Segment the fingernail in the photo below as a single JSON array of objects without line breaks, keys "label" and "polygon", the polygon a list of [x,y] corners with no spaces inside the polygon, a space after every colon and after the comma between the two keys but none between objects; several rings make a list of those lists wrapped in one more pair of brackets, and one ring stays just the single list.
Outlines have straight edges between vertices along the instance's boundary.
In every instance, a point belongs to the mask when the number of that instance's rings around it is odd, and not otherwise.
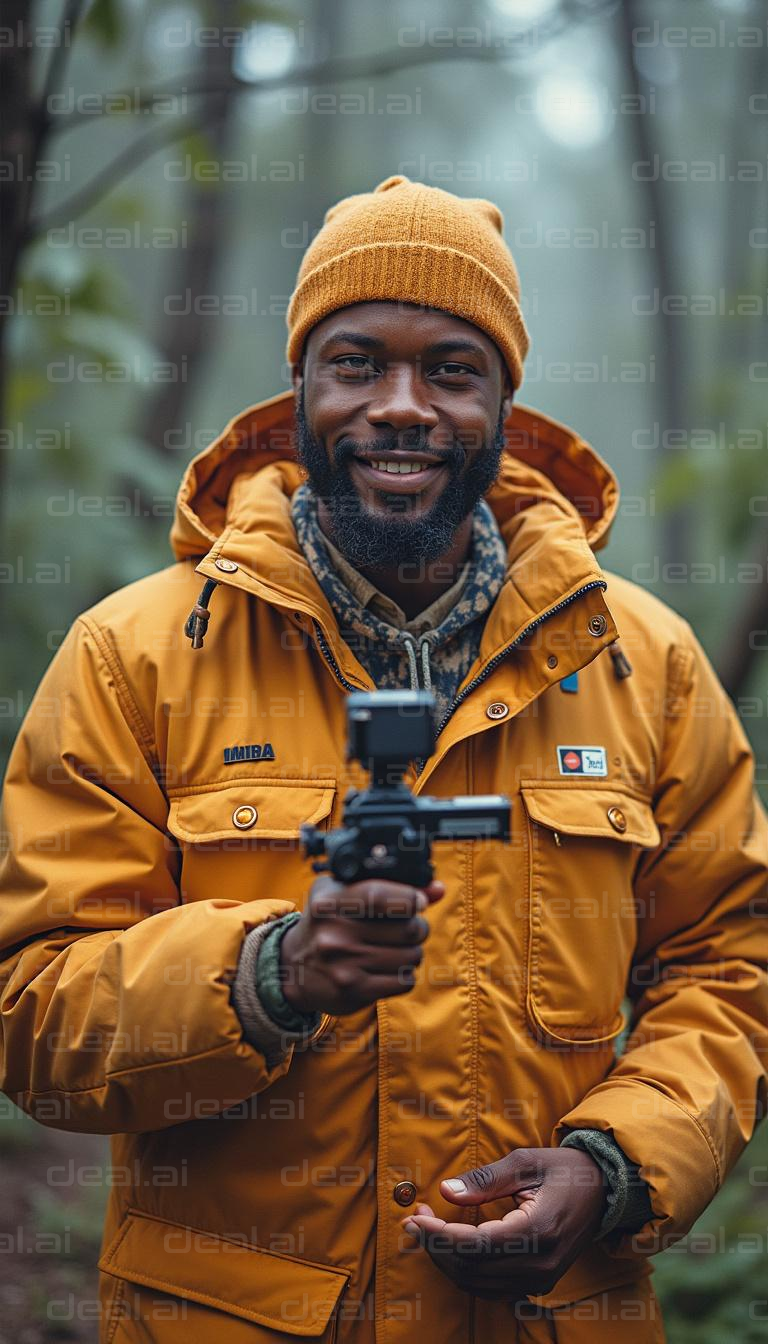
[{"label": "fingernail", "polygon": [[419,1229],[417,1224],[416,1224],[411,1221],[408,1221],[403,1224],[404,1231],[410,1235],[414,1236],[418,1236]]},{"label": "fingernail", "polygon": [[429,905],[429,901],[427,897],[423,892],[419,891],[416,898],[416,907],[418,911],[422,911]]},{"label": "fingernail", "polygon": [[467,1193],[467,1188],[465,1182],[459,1178],[446,1179],[445,1184],[455,1193]]}]

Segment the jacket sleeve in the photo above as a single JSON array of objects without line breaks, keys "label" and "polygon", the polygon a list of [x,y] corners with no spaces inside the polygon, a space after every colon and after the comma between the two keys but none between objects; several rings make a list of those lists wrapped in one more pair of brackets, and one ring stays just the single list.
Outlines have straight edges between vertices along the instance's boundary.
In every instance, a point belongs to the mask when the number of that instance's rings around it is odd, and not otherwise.
[{"label": "jacket sleeve", "polygon": [[766,1112],[766,1065],[768,1061],[768,823],[753,786],[753,757],[741,725],[703,650],[683,621],[683,639],[669,652],[664,727],[654,806],[662,844],[641,859],[634,882],[639,934],[627,992],[633,1009],[625,1049],[606,1078],[560,1120],[551,1137],[556,1144],[572,1129],[596,1128],[612,1135],[649,1185],[654,1216],[636,1234],[613,1232],[602,1243],[611,1255],[654,1254],[684,1236],[710,1202]]},{"label": "jacket sleeve", "polygon": [[12,751],[4,789],[2,823],[6,853],[0,876],[0,1087],[28,1114],[54,1128],[103,1133],[159,1130],[184,1119],[215,1114],[263,1089],[289,1069],[293,1045],[272,1066],[245,1038],[230,996],[242,943],[249,930],[297,909],[291,901],[274,899],[240,902],[222,897],[184,904],[179,891],[180,853],[166,826],[168,806],[140,715],[111,646],[88,613],[73,625],[39,686]]}]

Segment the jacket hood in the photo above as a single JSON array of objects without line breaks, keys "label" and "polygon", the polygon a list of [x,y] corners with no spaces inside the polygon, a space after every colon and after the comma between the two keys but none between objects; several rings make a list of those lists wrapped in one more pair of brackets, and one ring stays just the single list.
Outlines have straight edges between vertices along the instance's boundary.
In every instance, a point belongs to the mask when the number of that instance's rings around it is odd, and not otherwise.
[{"label": "jacket hood", "polygon": [[[170,539],[176,560],[204,557],[236,516],[238,533],[255,534],[269,526],[264,495],[273,493],[259,487],[278,484],[288,498],[306,477],[294,452],[294,394],[291,390],[249,407],[231,421],[219,436],[189,463],[179,487]],[[584,537],[593,552],[605,545],[617,509],[619,492],[615,475],[589,444],[568,427],[528,407],[515,404],[505,424],[506,446],[499,475],[486,496],[512,552],[514,538],[520,531],[521,515],[535,515],[540,522],[549,515],[580,520]],[[274,472],[257,479],[276,463],[278,480]]]}]

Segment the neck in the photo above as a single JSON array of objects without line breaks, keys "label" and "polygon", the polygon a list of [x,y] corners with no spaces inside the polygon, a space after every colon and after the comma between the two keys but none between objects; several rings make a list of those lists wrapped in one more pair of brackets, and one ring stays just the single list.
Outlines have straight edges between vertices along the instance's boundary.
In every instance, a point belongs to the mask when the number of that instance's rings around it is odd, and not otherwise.
[{"label": "neck", "polygon": [[[461,523],[448,550],[434,561],[409,565],[401,563],[383,567],[359,566],[359,572],[387,596],[397,603],[409,621],[429,606],[456,582],[469,554],[472,534],[473,516],[471,512]],[[329,511],[324,501],[319,500],[318,519],[321,530],[335,543]]]}]

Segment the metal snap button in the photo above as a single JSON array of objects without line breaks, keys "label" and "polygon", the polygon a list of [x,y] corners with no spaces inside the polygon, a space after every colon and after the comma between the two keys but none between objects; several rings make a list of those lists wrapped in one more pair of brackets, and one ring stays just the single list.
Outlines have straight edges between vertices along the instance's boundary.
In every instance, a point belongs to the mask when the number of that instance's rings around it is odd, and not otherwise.
[{"label": "metal snap button", "polygon": [[393,1191],[393,1198],[397,1204],[404,1207],[412,1204],[416,1198],[416,1187],[412,1181],[401,1181],[396,1184]]},{"label": "metal snap button", "polygon": [[622,833],[626,831],[627,827],[627,820],[622,810],[618,807],[612,806],[607,810],[607,816],[610,823],[617,832]]},{"label": "metal snap button", "polygon": [[217,568],[225,572],[236,572],[239,566],[233,561],[223,558],[219,558],[214,563]]},{"label": "metal snap button", "polygon": [[505,718],[509,713],[509,706],[502,702],[494,702],[489,704],[486,710],[486,716],[493,720],[499,720]]},{"label": "metal snap button", "polygon": [[239,829],[245,830],[251,828],[257,820],[258,814],[257,809],[250,805],[242,805],[235,809],[232,815],[232,823]]},{"label": "metal snap button", "polygon": [[598,637],[605,633],[607,626],[607,621],[604,615],[595,615],[588,621],[588,629],[591,635]]},{"label": "metal snap button", "polygon": [[554,669],[558,664],[558,660],[557,655],[551,654],[546,658],[547,665],[550,669]]}]

